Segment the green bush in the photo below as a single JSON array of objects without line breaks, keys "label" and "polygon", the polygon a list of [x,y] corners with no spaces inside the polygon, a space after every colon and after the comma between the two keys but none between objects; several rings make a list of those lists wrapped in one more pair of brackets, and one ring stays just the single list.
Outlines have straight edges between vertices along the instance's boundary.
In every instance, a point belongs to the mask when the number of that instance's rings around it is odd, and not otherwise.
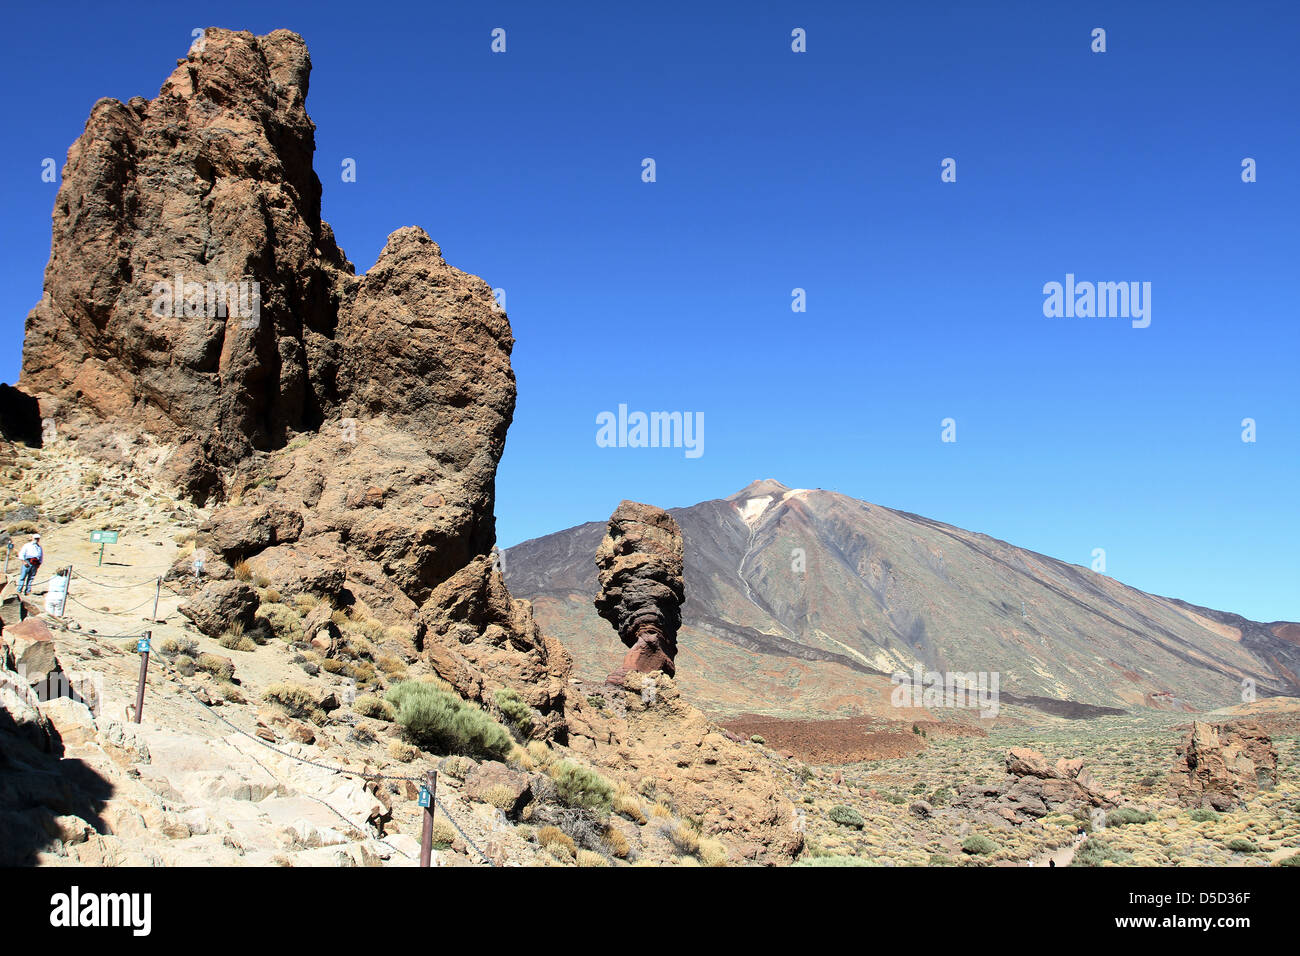
[{"label": "green bush", "polygon": [[1216,822],[1220,820],[1220,815],[1212,809],[1206,808],[1198,808],[1190,811],[1188,815],[1191,820],[1198,823],[1211,822]]},{"label": "green bush", "polygon": [[281,640],[287,643],[295,643],[304,640],[303,622],[301,616],[292,608],[283,604],[263,602],[260,606],[258,613],[266,622],[273,634]]},{"label": "green bush", "polygon": [[397,684],[386,693],[386,701],[396,709],[396,719],[408,741],[428,751],[443,754],[460,754],[504,760],[514,746],[514,741],[504,728],[483,711],[467,703],[454,694],[419,681],[408,681]]},{"label": "green bush", "polygon": [[1070,865],[1079,867],[1092,866],[1100,866],[1106,863],[1125,863],[1132,860],[1131,854],[1110,845],[1100,838],[1091,837],[1080,845],[1073,858]]},{"label": "green bush", "polygon": [[761,746],[766,744],[765,738],[760,735],[756,734],[751,736],[750,741]]},{"label": "green bush", "polygon": [[523,736],[529,735],[533,727],[533,711],[516,691],[510,688],[502,688],[495,693],[494,698],[498,708],[505,720]]},{"label": "green bush", "polygon": [[1254,853],[1259,852],[1258,846],[1248,839],[1242,838],[1234,838],[1226,843],[1226,848],[1231,851],[1242,853]]},{"label": "green bush", "polygon": [[551,765],[549,771],[557,790],[558,796],[563,803],[569,806],[604,812],[609,810],[613,797],[613,789],[609,782],[592,770],[568,760],[562,759]]},{"label": "green bush", "polygon": [[997,844],[987,837],[982,835],[977,834],[966,838],[963,842],[961,848],[964,853],[975,855],[985,855],[993,853],[998,849]]},{"label": "green bush", "polygon": [[864,821],[862,817],[855,809],[842,805],[833,806],[827,815],[830,821],[838,825],[860,830],[864,827]]},{"label": "green bush", "polygon": [[1300,866],[1300,853],[1296,853],[1289,857],[1284,858],[1275,863],[1276,866],[1284,866],[1288,867],[1293,866]]},{"label": "green bush", "polygon": [[1154,814],[1131,807],[1122,807],[1109,813],[1106,818],[1106,826],[1114,827],[1137,824],[1143,824],[1152,822],[1157,818]]}]

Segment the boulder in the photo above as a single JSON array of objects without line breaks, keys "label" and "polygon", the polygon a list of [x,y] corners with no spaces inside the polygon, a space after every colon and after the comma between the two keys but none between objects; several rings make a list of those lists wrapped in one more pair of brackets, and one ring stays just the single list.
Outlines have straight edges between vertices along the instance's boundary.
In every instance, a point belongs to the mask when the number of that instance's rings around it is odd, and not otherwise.
[{"label": "boulder", "polygon": [[344,589],[345,573],[339,557],[321,558],[294,546],[278,546],[269,548],[248,560],[249,569],[256,577],[265,578],[270,587],[287,596],[303,593],[332,598]]},{"label": "boulder", "polygon": [[1005,759],[1006,771],[1013,776],[1031,776],[1044,779],[1056,776],[1064,776],[1064,774],[1052,768],[1042,754],[1029,748],[1016,747],[1009,750]]},{"label": "boulder", "polygon": [[1015,827],[1055,812],[1070,811],[1082,808],[1110,808],[1117,804],[1119,794],[1100,791],[1094,783],[1081,758],[1059,759],[1053,764],[1039,752],[1030,748],[1016,747],[1010,749],[1005,757],[1006,775],[1001,781],[962,785],[951,804],[953,808],[970,812],[978,819],[998,825]]},{"label": "boulder", "polygon": [[[494,803],[510,817],[515,817],[531,799],[532,795],[530,782],[526,774],[513,770],[499,762],[485,761],[472,768],[464,779],[465,793],[470,799]],[[507,798],[507,805],[501,807],[498,795],[490,792],[499,787],[503,788]]]},{"label": "boulder", "polygon": [[0,670],[0,762],[3,762],[4,746],[4,736],[10,734],[39,751],[47,753],[55,750],[56,737],[49,719],[41,712],[38,699],[29,686],[12,671]]},{"label": "boulder", "polygon": [[309,611],[304,621],[304,636],[306,640],[327,657],[332,657],[337,650],[341,636],[339,628],[332,620],[333,608],[326,602],[322,601]]},{"label": "boulder", "polygon": [[199,544],[210,548],[231,564],[278,544],[289,543],[297,540],[303,528],[303,519],[300,513],[279,502],[269,504],[229,507],[218,510],[200,528]]},{"label": "boulder", "polygon": [[53,635],[43,621],[35,617],[29,617],[17,623],[6,627],[0,639],[8,649],[7,657],[12,661],[12,669],[18,672],[30,686],[49,685],[50,679],[61,673],[62,669],[58,660]]},{"label": "boulder", "polygon": [[241,623],[246,631],[253,629],[259,601],[258,593],[251,585],[238,581],[216,581],[208,584],[181,604],[178,609],[180,613],[191,620],[201,632],[210,637],[218,636],[234,624]]}]

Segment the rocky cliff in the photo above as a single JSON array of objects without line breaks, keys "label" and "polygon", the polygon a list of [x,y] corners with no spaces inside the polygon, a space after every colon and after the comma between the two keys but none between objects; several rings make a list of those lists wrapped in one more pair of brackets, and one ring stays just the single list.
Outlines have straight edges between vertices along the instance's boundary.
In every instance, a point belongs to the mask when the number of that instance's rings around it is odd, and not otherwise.
[{"label": "rocky cliff", "polygon": [[358,278],[320,214],[321,186],[312,168],[315,128],[305,109],[311,61],[302,38],[285,30],[267,36],[209,28],[152,99],[100,100],[69,153],[54,211],[52,248],[42,300],[28,316],[20,390],[39,401],[40,417],[83,452],[155,469],[196,502],[225,502],[204,531],[211,576],[242,560],[283,590],[338,590],[347,578],[353,594],[391,620],[408,619],[438,585],[494,545],[494,477],[515,403],[511,331],[487,284],[446,264],[436,243],[417,227],[396,230],[372,270]]}]

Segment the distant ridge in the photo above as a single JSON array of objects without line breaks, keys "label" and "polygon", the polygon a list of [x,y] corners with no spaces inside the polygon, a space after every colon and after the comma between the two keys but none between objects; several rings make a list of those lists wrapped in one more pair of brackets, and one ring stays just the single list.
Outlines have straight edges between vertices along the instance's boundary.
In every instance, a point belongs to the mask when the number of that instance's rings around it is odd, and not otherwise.
[{"label": "distant ridge", "polygon": [[[682,528],[685,545],[687,598],[679,655],[679,676],[686,691],[715,712],[820,715],[887,712],[891,673],[920,666],[927,670],[998,673],[1006,700],[1073,716],[1099,708],[1211,709],[1241,702],[1244,680],[1261,696],[1300,693],[1300,625],[1288,622],[1262,623],[1134,589],[1108,577],[983,535],[820,489],[794,489],[765,477],[728,496],[669,511]],[[595,521],[522,543],[505,551],[505,575],[512,594],[532,600],[541,625],[569,646],[578,672],[586,676],[607,672],[619,651],[590,606],[596,583],[593,556],[604,526]]]}]

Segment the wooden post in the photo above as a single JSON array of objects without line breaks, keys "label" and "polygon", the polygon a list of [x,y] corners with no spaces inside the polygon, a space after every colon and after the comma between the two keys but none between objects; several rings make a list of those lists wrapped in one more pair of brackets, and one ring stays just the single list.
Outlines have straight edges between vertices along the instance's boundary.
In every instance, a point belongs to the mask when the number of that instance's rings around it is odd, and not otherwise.
[{"label": "wooden post", "polygon": [[157,622],[158,618],[158,607],[161,587],[162,577],[157,577],[155,601],[153,612],[152,621]]},{"label": "wooden post", "polygon": [[104,551],[106,544],[105,542],[101,542],[101,550],[99,554],[98,565],[102,567],[102,560],[104,555]]},{"label": "wooden post", "polygon": [[70,593],[71,581],[73,578],[73,565],[68,565],[68,579],[63,604],[60,610],[59,618],[66,617],[67,608],[66,606],[70,598]]},{"label": "wooden post", "polygon": [[145,648],[142,652],[140,673],[134,717],[134,722],[138,724],[141,722],[147,671],[151,645],[151,631],[145,631],[144,643]]},{"label": "wooden post", "polygon": [[420,793],[419,799],[421,804],[424,808],[421,846],[420,867],[427,867],[431,866],[433,829],[436,794],[436,771],[430,770],[426,773],[426,782]]}]

